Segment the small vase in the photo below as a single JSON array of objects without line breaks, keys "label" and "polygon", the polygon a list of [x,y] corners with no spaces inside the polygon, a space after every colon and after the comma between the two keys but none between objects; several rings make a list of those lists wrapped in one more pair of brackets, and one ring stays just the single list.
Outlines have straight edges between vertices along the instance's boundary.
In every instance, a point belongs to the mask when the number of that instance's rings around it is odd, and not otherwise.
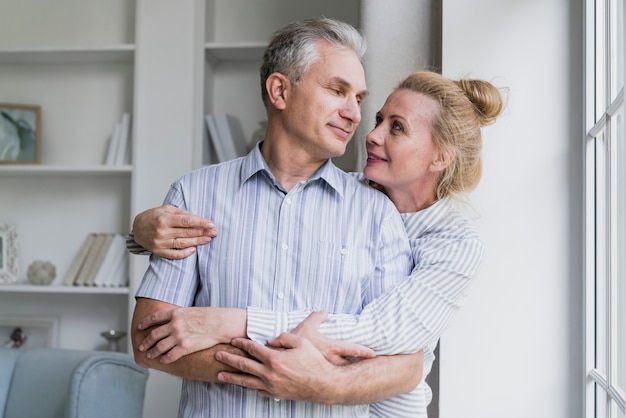
[{"label": "small vase", "polygon": [[100,335],[105,338],[108,342],[108,351],[116,352],[120,352],[119,344],[119,340],[126,336],[126,332],[111,329],[103,332]]}]

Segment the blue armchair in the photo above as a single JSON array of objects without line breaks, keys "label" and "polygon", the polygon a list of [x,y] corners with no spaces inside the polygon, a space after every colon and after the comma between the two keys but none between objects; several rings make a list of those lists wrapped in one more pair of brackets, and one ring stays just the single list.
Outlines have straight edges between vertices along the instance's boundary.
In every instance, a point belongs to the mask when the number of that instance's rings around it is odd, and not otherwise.
[{"label": "blue armchair", "polygon": [[97,351],[86,351],[63,349],[40,349],[20,350],[9,348],[0,348],[0,416],[7,418],[35,417],[40,418],[140,418],[142,414],[148,371],[138,366],[130,355],[120,353]]}]

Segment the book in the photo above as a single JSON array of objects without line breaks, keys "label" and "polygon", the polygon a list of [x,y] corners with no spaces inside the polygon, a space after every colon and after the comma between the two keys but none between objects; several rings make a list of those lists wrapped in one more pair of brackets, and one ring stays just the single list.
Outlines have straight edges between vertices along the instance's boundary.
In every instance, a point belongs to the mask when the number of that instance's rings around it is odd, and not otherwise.
[{"label": "book", "polygon": [[92,280],[94,286],[106,286],[112,283],[122,282],[122,280],[114,275],[119,274],[119,265],[124,264],[124,258],[127,252],[126,250],[125,239],[121,234],[111,234],[108,244],[101,262]]},{"label": "book", "polygon": [[109,243],[112,238],[112,234],[102,233],[96,233],[96,237],[94,243],[76,280],[74,285],[83,286],[89,286],[93,285],[93,278],[98,270],[104,256]]},{"label": "book", "polygon": [[128,286],[128,265],[129,255],[126,249],[122,254],[118,264],[109,276],[107,281],[104,285],[111,287],[124,287]]},{"label": "book", "polygon": [[107,153],[105,159],[105,165],[114,165],[117,154],[117,152],[119,145],[121,129],[121,123],[115,123],[113,129],[109,142]]},{"label": "book", "polygon": [[124,112],[120,125],[120,130],[119,141],[115,161],[115,165],[122,165],[130,163],[130,114]]},{"label": "book", "polygon": [[226,113],[213,114],[216,122],[217,128],[225,153],[226,161],[245,155],[247,151],[247,142],[240,123],[238,119],[231,115]]},{"label": "book", "polygon": [[245,137],[241,125],[237,119],[231,115],[224,113],[215,113],[204,116],[210,140],[215,150],[218,162],[224,162],[245,155],[247,151],[247,147]]},{"label": "book", "polygon": [[96,238],[96,233],[89,233],[86,237],[83,243],[68,270],[64,279],[63,284],[66,285],[74,285],[80,271],[85,263],[85,261],[90,253]]},{"label": "book", "polygon": [[211,114],[205,115],[205,121],[207,128],[209,141],[213,144],[218,162],[226,161],[226,152],[222,145],[222,142],[219,134],[214,116]]}]

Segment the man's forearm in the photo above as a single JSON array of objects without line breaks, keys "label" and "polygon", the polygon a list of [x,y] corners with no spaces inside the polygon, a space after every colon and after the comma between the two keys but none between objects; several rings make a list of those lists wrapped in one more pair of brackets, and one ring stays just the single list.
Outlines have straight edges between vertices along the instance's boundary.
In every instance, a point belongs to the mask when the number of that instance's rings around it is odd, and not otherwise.
[{"label": "man's forearm", "polygon": [[[381,356],[371,359],[362,360],[346,366],[338,366],[338,375],[333,377],[334,382],[329,382],[334,388],[336,395],[333,403],[342,404],[358,404],[378,402],[410,391],[416,387],[422,379],[423,371],[423,351],[414,354],[404,355]],[[360,382],[356,386],[354,382]]]},{"label": "man's forearm", "polygon": [[234,353],[245,356],[246,353],[228,344],[223,344],[189,354],[170,364],[165,364],[161,361],[161,357],[149,358],[147,351],[139,350],[140,346],[150,332],[152,328],[140,329],[139,322],[153,312],[171,310],[179,307],[168,303],[148,298],[138,298],[136,304],[131,327],[131,338],[135,360],[139,365],[169,373],[183,378],[208,382],[217,382],[217,374],[221,371],[231,371],[235,370],[215,360],[215,352],[219,350]]},{"label": "man's forearm", "polygon": [[238,371],[219,362],[214,358],[217,351],[225,351],[245,356],[244,352],[228,344],[220,344],[205,350],[195,352],[185,356],[170,364],[164,364],[160,362],[158,358],[150,360],[146,359],[140,363],[144,367],[158,370],[183,378],[187,379],[207,382],[218,383],[217,374],[222,371]]}]

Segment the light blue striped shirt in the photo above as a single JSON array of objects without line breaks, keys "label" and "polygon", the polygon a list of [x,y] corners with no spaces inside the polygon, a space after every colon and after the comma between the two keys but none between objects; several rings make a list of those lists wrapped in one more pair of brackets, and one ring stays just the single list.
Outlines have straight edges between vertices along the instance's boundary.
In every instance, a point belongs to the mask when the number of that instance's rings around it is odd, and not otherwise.
[{"label": "light blue striped shirt", "polygon": [[[379,354],[414,353],[424,348],[424,377],[430,372],[434,358],[434,350],[437,342],[453,315],[463,303],[465,291],[478,271],[483,259],[484,248],[478,234],[468,220],[455,209],[452,201],[446,198],[419,212],[402,214],[414,256],[415,266],[410,276],[365,307],[359,315],[330,315],[328,320],[320,326],[320,331],[332,338],[358,343],[372,348]],[[248,334],[250,338],[261,342],[273,337],[277,333],[291,330],[307,317],[310,311],[284,313],[248,307]],[[432,394],[424,379],[415,390],[407,394],[372,405],[371,415],[377,417],[402,417],[425,418]],[[275,329],[274,324],[282,324],[285,328]]]},{"label": "light blue striped shirt", "polygon": [[[165,202],[212,220],[219,226],[220,234],[211,244],[199,247],[193,256],[180,260],[168,260],[153,256],[136,296],[152,298],[181,306],[218,306],[244,309],[249,306],[278,311],[325,309],[332,313],[355,314],[410,272],[412,265],[411,251],[401,217],[388,198],[327,162],[309,180],[300,182],[288,193],[274,180],[257,146],[248,156],[195,171],[176,181],[169,190]],[[260,395],[255,391],[232,385],[214,384],[184,380],[179,416],[184,417],[363,417],[369,416],[368,405],[326,405],[289,401],[276,402]]]}]

